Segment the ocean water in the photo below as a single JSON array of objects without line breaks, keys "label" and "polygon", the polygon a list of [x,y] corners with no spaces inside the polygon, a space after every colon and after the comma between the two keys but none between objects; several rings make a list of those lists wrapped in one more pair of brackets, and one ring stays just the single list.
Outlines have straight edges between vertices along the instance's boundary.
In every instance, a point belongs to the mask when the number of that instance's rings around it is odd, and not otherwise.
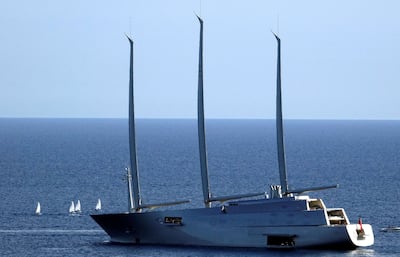
[{"label": "ocean water", "polygon": [[[126,212],[128,204],[124,169],[129,163],[128,140],[128,122],[124,119],[8,119],[2,118],[0,125],[0,256],[228,256],[400,256],[400,232],[381,232],[380,229],[391,225],[400,226],[399,212],[400,184],[400,121],[285,121],[285,143],[289,184],[293,188],[338,184],[340,188],[312,193],[311,196],[322,198],[328,207],[344,207],[351,222],[357,222],[359,216],[363,217],[363,222],[373,224],[376,245],[351,251],[300,250],[288,251],[272,251],[261,249],[242,249],[195,247],[138,246],[110,244],[108,237],[89,216],[94,210],[97,199],[101,198],[104,212]],[[202,205],[196,124],[195,120],[137,120],[137,140],[141,190],[145,203],[190,199],[191,203],[184,207],[197,207]],[[206,126],[211,190],[214,196],[267,191],[270,184],[278,183],[274,120],[206,120]],[[79,216],[67,215],[70,202],[80,199],[83,213]],[[42,204],[42,216],[34,215],[37,200]]]}]

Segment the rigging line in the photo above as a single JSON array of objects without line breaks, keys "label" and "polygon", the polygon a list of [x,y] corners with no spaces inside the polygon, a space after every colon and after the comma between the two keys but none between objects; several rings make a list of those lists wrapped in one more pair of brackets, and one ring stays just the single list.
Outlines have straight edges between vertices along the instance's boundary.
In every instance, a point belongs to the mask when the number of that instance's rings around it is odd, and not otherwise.
[{"label": "rigging line", "polygon": [[202,0],[199,1],[200,3],[199,2],[200,6],[200,13],[199,14],[201,18],[202,16]]},{"label": "rigging line", "polygon": [[129,20],[129,37],[132,38],[132,18],[130,15]]},{"label": "rigging line", "polygon": [[280,26],[279,22],[280,22],[279,12],[277,15],[277,35],[280,36],[279,30]]}]

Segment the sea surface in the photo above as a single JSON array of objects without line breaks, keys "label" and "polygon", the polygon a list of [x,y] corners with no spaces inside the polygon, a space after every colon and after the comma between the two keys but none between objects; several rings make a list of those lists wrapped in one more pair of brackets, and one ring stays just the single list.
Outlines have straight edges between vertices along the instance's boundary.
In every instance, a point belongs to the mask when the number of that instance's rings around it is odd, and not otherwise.
[{"label": "sea surface", "polygon": [[[2,118],[0,125],[0,256],[71,256],[75,257],[82,256],[246,256],[400,256],[400,232],[380,232],[381,227],[400,226],[399,212],[400,208],[400,121],[331,121],[285,120],[285,135],[286,157],[289,185],[293,188],[338,184],[340,188],[311,193],[312,197],[322,198],[328,207],[343,207],[354,224],[361,215],[364,223],[372,224],[375,235],[375,244],[371,247],[348,251],[306,250],[282,251],[272,251],[265,249],[245,249],[194,247],[143,246],[110,244],[109,238],[89,216],[94,210],[98,197],[102,200],[102,213],[123,212],[128,208],[125,168],[129,162],[128,139],[128,121],[124,119],[12,119]],[[202,206],[202,197],[196,124],[196,120],[138,119],[137,124],[137,142],[141,189],[143,201],[150,203],[188,199],[192,201],[184,207],[190,208]],[[268,191],[269,185],[279,183],[274,120],[206,120],[209,171],[211,190],[214,196],[264,191]],[[69,204],[80,199],[82,206],[82,214],[78,216],[68,215]],[[34,216],[37,200],[42,204],[42,216]]]}]

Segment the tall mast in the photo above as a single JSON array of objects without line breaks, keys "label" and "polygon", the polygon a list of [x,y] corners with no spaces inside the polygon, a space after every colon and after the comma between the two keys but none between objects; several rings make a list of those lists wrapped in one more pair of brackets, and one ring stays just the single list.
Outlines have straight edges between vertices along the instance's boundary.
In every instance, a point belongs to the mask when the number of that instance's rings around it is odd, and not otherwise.
[{"label": "tall mast", "polygon": [[[141,203],[140,195],[139,180],[136,149],[135,130],[134,104],[133,74],[133,40],[127,36],[130,44],[130,59],[129,82],[129,139],[130,161],[130,167],[127,171],[128,186],[130,202],[130,211],[140,211],[140,207]],[[132,192],[133,194],[133,200],[132,197]]]},{"label": "tall mast", "polygon": [[288,190],[288,186],[286,168],[285,153],[284,146],[283,129],[282,108],[281,85],[281,42],[279,37],[275,33],[274,35],[277,40],[278,45],[277,60],[277,80],[276,103],[276,119],[277,141],[278,163],[279,166],[280,182],[282,189],[282,194],[287,196]]},{"label": "tall mast", "polygon": [[204,115],[204,107],[203,84],[203,20],[197,16],[200,23],[200,31],[199,54],[198,79],[198,131],[200,161],[202,185],[203,196],[205,207],[211,207],[211,202],[210,198],[211,198],[208,174],[206,144],[205,134]]}]

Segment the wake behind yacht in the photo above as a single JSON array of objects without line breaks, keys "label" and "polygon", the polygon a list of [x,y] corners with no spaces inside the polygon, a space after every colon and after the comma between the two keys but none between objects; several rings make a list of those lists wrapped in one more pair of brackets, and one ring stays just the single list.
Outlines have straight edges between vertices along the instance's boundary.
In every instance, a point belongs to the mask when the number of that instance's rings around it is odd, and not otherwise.
[{"label": "wake behind yacht", "polygon": [[327,208],[322,200],[303,195],[305,192],[333,188],[337,186],[315,187],[296,190],[291,190],[287,182],[283,134],[280,62],[280,37],[275,36],[278,43],[277,74],[277,88],[276,117],[277,139],[280,185],[271,185],[270,190],[270,196],[265,198],[266,192],[216,197],[212,195],[208,180],[207,156],[204,123],[203,82],[203,20],[198,17],[200,24],[199,61],[198,72],[198,133],[202,187],[203,193],[204,207],[172,210],[151,210],[158,207],[181,204],[189,201],[184,201],[156,204],[143,204],[140,195],[134,128],[133,91],[133,41],[128,37],[130,43],[129,116],[129,137],[131,160],[130,166],[127,170],[129,201],[129,211],[124,213],[96,214],[90,215],[105,231],[109,235],[112,242],[136,244],[151,244],[207,246],[272,248],[299,248],[326,247],[352,249],[361,246],[369,246],[373,244],[374,238],[371,226],[367,224],[351,224],[343,208]]}]

